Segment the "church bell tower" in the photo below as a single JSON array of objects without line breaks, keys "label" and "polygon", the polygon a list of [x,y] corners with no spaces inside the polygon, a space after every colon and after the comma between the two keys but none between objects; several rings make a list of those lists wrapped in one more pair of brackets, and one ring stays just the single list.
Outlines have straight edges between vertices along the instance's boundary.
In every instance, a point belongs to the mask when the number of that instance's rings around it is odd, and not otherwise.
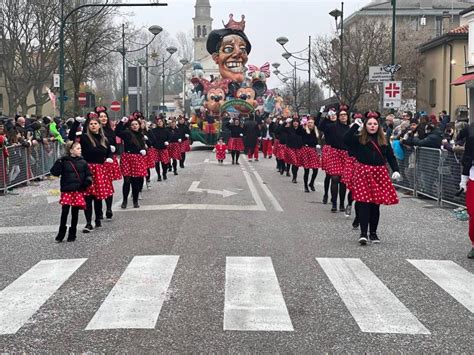
[{"label": "church bell tower", "polygon": [[196,0],[195,9],[195,17],[193,18],[194,28],[194,36],[193,40],[194,44],[194,60],[198,61],[209,55],[206,49],[207,36],[212,30],[211,6],[209,0]]}]

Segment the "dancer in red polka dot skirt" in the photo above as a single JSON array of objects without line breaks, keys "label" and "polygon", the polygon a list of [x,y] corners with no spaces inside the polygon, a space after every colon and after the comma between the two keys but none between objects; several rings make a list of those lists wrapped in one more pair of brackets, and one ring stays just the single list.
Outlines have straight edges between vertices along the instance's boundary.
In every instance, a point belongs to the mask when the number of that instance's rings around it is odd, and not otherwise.
[{"label": "dancer in red polka dot skirt", "polygon": [[285,128],[290,126],[291,118],[288,123],[284,119],[280,117],[278,122],[278,126],[275,129],[275,136],[278,140],[278,146],[275,151],[275,155],[277,160],[277,167],[281,176],[286,172],[286,176],[290,176],[289,170],[291,165],[286,166],[286,153],[285,155],[286,150],[287,138],[288,134]]},{"label": "dancer in red polka dot skirt", "polygon": [[[155,161],[155,169],[157,173],[157,181],[167,180],[168,166],[170,162],[169,152],[167,148],[169,144],[169,132],[166,128],[162,117],[158,117],[155,119],[156,127],[150,130],[149,135],[149,141],[151,145],[150,150],[154,150],[156,158]],[[161,175],[160,164],[161,164],[162,171],[163,175]]]},{"label": "dancer in red polka dot skirt", "polygon": [[227,142],[228,150],[230,151],[232,159],[232,164],[239,165],[240,152],[245,150],[243,139],[244,132],[241,126],[240,118],[230,119],[226,124],[226,128],[230,129],[231,135]]},{"label": "dancer in red polka dot skirt", "polygon": [[59,203],[62,205],[62,209],[60,222],[59,231],[55,239],[58,243],[62,242],[65,236],[67,229],[67,221],[70,210],[71,212],[71,223],[69,230],[67,241],[72,242],[76,240],[78,216],[80,209],[85,209],[86,205],[84,194],[84,190],[92,184],[92,175],[85,160],[81,156],[81,146],[78,142],[70,141],[65,145],[65,155],[56,161],[50,171],[53,176],[60,176],[60,188],[61,194]]},{"label": "dancer in red polka dot skirt", "polygon": [[[302,165],[304,169],[304,184],[305,192],[310,192],[309,188],[313,191],[315,191],[314,183],[318,173],[318,170],[321,166],[321,157],[318,151],[321,147],[320,146],[320,134],[318,130],[315,125],[315,122],[313,118],[309,118],[303,133],[303,146],[301,150]],[[312,169],[312,177],[308,185],[309,173]]]},{"label": "dancer in red polka dot skirt", "polygon": [[177,126],[181,133],[181,136],[182,140],[180,146],[181,144],[181,151],[180,168],[184,168],[184,164],[186,159],[186,153],[191,151],[190,143],[189,139],[191,131],[190,130],[189,125],[186,121],[184,116],[179,116],[178,120],[178,124]]},{"label": "dancer in red polka dot skirt", "polygon": [[138,200],[141,187],[147,174],[146,148],[144,136],[140,129],[140,120],[132,115],[130,119],[124,116],[116,127],[116,133],[124,142],[124,151],[121,156],[121,168],[124,180],[122,188],[123,198],[121,209],[127,209],[128,199],[131,187],[132,192],[133,208],[139,208]]},{"label": "dancer in red polka dot skirt", "polygon": [[298,117],[294,117],[292,121],[290,126],[285,128],[285,130],[287,133],[287,141],[285,154],[286,162],[287,164],[291,165],[292,177],[292,182],[297,184],[297,175],[299,167],[302,166],[302,154],[301,149],[303,146],[303,129],[301,125]]},{"label": "dancer in red polka dot skirt", "polygon": [[[398,204],[398,198],[394,187],[390,178],[386,163],[388,163],[393,171],[392,179],[396,180],[400,179],[399,168],[390,144],[386,140],[384,133],[378,119],[378,114],[373,112],[369,112],[364,122],[358,117],[355,122],[344,137],[344,141],[352,150],[358,162],[355,169],[351,183],[353,196],[358,205],[357,209],[361,232],[359,243],[365,246],[368,240],[375,244],[380,242],[377,232],[380,215],[380,204],[389,205]],[[370,227],[370,235],[367,234]]]},{"label": "dancer in red polka dot skirt", "polygon": [[[87,163],[92,174],[93,180],[92,185],[87,188],[85,192],[86,207],[85,211],[86,225],[83,230],[83,233],[93,232],[92,221],[93,208],[95,213],[95,227],[98,228],[102,226],[101,221],[102,213],[102,201],[113,195],[114,191],[113,189],[112,180],[107,172],[106,164],[110,164],[113,162],[111,149],[107,139],[105,136],[100,122],[97,113],[91,111],[87,116],[87,120],[85,120],[84,126],[79,138],[82,149],[82,154]],[[75,140],[79,126],[82,120],[79,116],[69,133],[69,140]]]},{"label": "dancer in red polka dot skirt", "polygon": [[226,157],[227,147],[227,146],[224,142],[223,138],[221,136],[214,148],[214,152],[216,153],[216,161],[217,159],[218,163],[223,164],[224,161]]},{"label": "dancer in red polka dot skirt", "polygon": [[169,137],[169,141],[168,150],[170,158],[172,161],[172,166],[174,175],[178,175],[177,168],[178,161],[182,160],[181,159],[181,144],[183,140],[184,136],[181,130],[177,126],[176,120],[173,118],[170,122],[168,129]]}]

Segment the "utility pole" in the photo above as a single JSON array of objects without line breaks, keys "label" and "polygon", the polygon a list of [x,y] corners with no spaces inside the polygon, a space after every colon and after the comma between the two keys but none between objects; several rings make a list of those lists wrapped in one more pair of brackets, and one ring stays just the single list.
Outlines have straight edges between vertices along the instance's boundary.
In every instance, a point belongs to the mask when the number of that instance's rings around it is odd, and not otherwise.
[{"label": "utility pole", "polygon": [[[391,54],[391,63],[393,67],[396,63],[395,47],[396,45],[396,0],[391,0],[392,8],[392,33]],[[394,73],[392,73],[392,81],[394,78]]]}]

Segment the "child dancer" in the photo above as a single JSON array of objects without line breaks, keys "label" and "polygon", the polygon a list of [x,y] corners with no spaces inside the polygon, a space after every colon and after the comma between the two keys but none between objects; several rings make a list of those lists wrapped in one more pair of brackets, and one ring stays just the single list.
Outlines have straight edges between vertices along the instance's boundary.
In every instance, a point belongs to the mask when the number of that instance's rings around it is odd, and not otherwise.
[{"label": "child dancer", "polygon": [[214,151],[216,154],[216,158],[219,163],[222,164],[226,157],[227,150],[227,146],[224,142],[222,137],[220,137],[214,149]]},{"label": "child dancer", "polygon": [[50,171],[52,175],[61,177],[60,182],[61,197],[59,202],[62,206],[62,210],[60,222],[59,231],[55,239],[59,244],[64,239],[67,228],[67,220],[70,209],[71,211],[71,223],[67,240],[69,242],[75,241],[77,228],[79,209],[85,209],[86,203],[84,196],[85,189],[92,184],[92,175],[85,160],[81,156],[81,145],[77,142],[70,141],[66,144],[65,151],[65,156],[57,160]]}]

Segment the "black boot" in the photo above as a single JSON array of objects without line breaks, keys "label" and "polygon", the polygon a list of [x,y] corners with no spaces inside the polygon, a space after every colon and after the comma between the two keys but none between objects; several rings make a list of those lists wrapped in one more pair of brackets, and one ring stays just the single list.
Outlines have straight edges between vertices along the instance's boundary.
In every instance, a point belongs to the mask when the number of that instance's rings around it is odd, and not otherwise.
[{"label": "black boot", "polygon": [[310,191],[315,191],[315,188],[314,183],[310,183],[309,186],[309,188],[312,190]]},{"label": "black boot", "polygon": [[55,239],[56,242],[58,243],[62,242],[65,236],[67,230],[67,226],[60,226],[59,229],[58,233]]},{"label": "black boot", "polygon": [[76,227],[70,227],[69,229],[67,241],[70,242],[74,242],[76,239]]},{"label": "black boot", "polygon": [[133,203],[133,207],[135,208],[139,208],[140,207],[138,203],[138,200],[134,200]]},{"label": "black boot", "polygon": [[121,205],[122,210],[123,209],[126,209],[127,207],[127,200],[124,200]]},{"label": "black boot", "polygon": [[106,213],[106,217],[107,219],[111,219],[113,217],[113,213],[112,210],[107,210]]},{"label": "black boot", "polygon": [[157,180],[158,182],[162,181],[162,178],[160,174],[159,173]]},{"label": "black boot", "polygon": [[305,192],[309,193],[310,192],[308,186],[306,182],[305,183],[305,187],[304,185],[305,191]]}]

